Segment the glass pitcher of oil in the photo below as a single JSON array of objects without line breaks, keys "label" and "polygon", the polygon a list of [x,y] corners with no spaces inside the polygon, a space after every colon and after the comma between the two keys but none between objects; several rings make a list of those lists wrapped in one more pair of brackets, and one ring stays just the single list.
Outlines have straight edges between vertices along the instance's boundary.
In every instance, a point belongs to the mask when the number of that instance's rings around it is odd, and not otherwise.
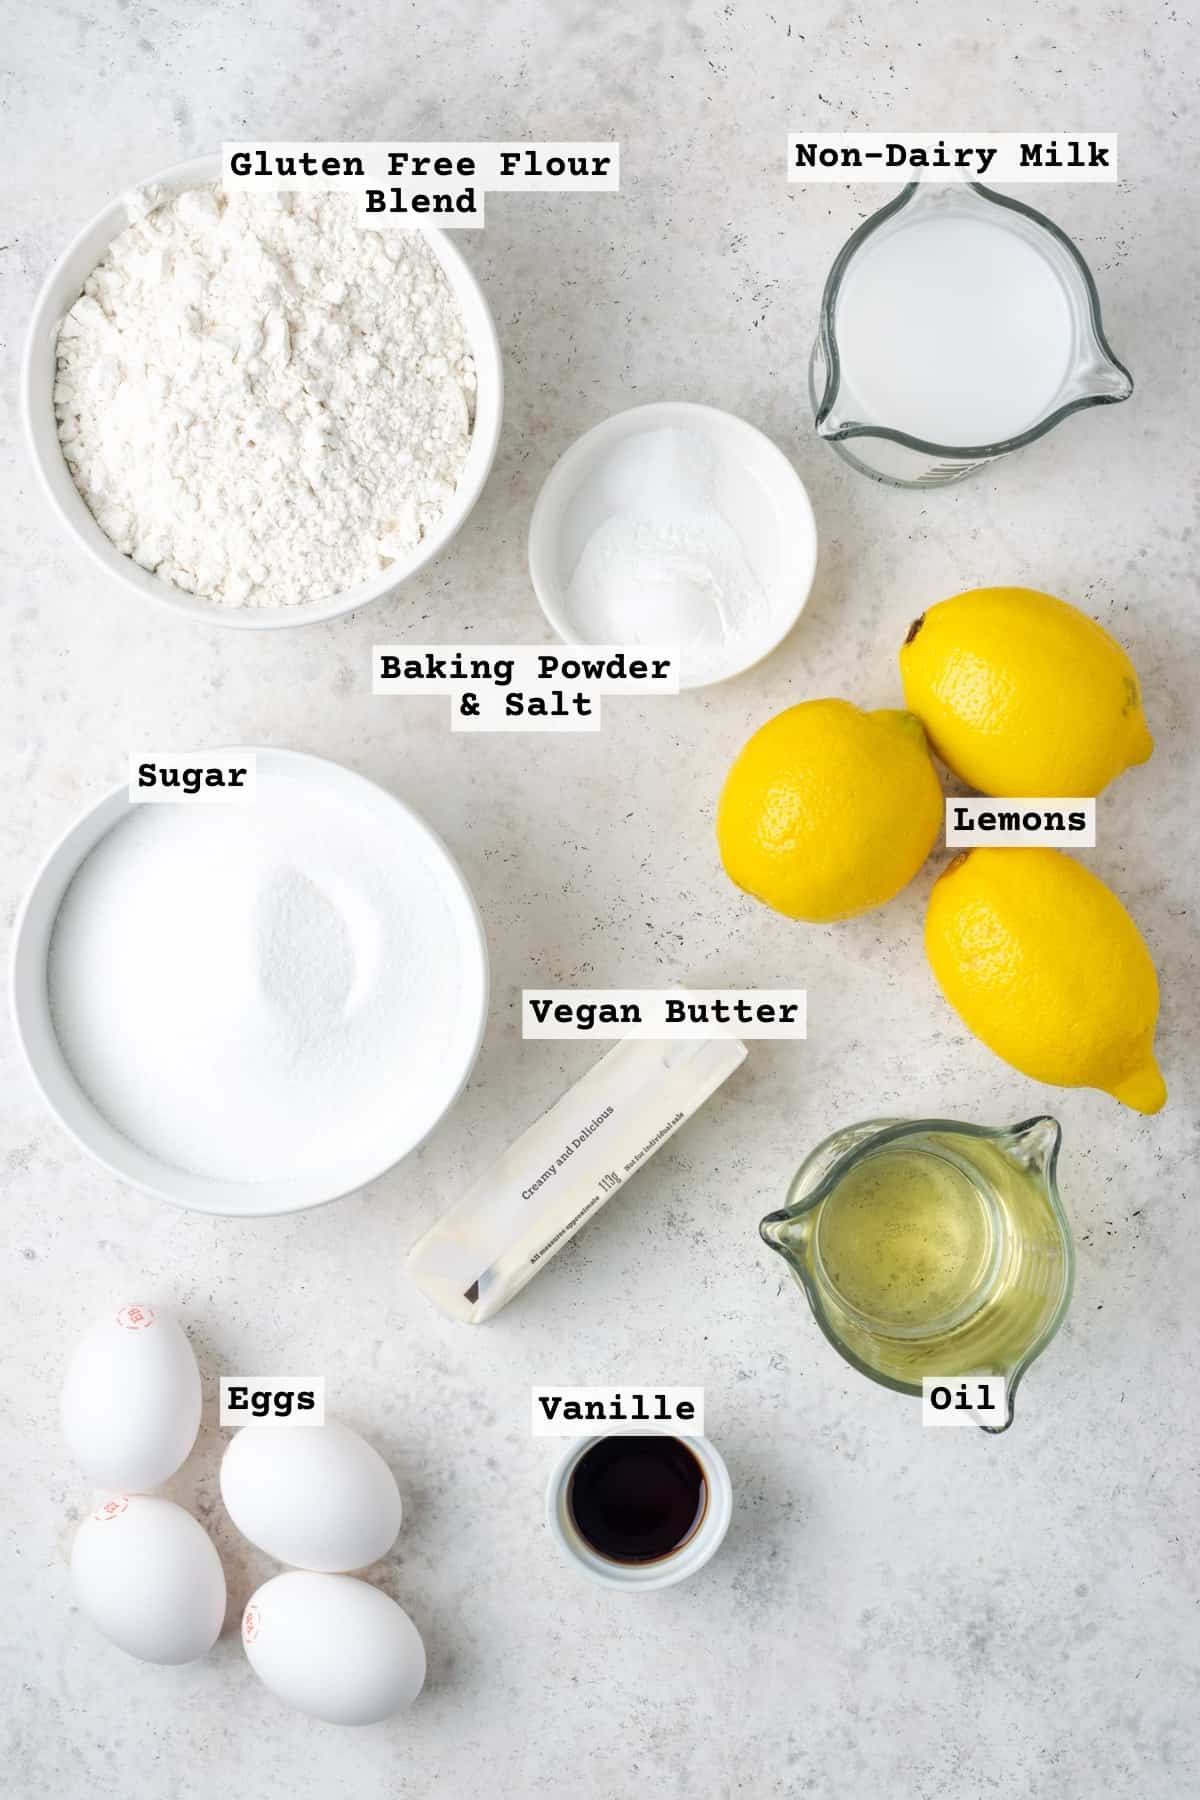
[{"label": "glass pitcher of oil", "polygon": [[1074,1271],[1073,1245],[1054,1177],[1062,1132],[1054,1118],[1039,1117],[1002,1130],[944,1121],[873,1120],[836,1132],[813,1151],[793,1178],[785,1206],[762,1220],[760,1234],[788,1263],[827,1338],[849,1363],[874,1380],[899,1392],[920,1396],[922,1379],[1002,1374],[1007,1382],[1007,1415],[992,1431],[1007,1429],[1020,1377],[1055,1335],[1069,1303]]}]

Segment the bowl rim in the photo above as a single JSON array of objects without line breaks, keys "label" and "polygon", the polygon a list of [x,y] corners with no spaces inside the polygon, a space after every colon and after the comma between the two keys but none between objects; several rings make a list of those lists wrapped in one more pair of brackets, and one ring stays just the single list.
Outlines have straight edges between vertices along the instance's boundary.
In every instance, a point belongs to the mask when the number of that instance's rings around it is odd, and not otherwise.
[{"label": "bowl rim", "polygon": [[[411,1155],[450,1113],[470,1079],[483,1041],[490,1009],[490,967],[486,935],[478,903],[459,865],[439,835],[413,807],[378,782],[329,758],[261,744],[209,749],[214,757],[232,749],[252,751],[263,765],[336,789],[365,789],[377,814],[398,813],[442,867],[445,891],[456,901],[456,953],[468,953],[474,965],[459,1001],[459,1011],[472,1005],[475,1014],[456,1059],[454,1084],[427,1122],[414,1134],[358,1165],[328,1166],[311,1175],[263,1181],[238,1181],[198,1175],[173,1167],[124,1136],[85,1093],[56,1040],[44,973],[53,927],[70,881],[94,848],[132,808],[127,781],[108,789],[73,817],[43,856],[16,913],[8,973],[10,1016],[21,1059],[41,1099],[58,1124],[91,1159],[125,1184],[188,1211],[223,1217],[271,1217],[311,1210],[365,1189]],[[46,1078],[41,1054],[32,1041],[35,1029],[49,1034],[79,1105],[75,1120],[64,1115]],[[60,883],[55,866],[68,848],[73,851],[69,871]],[[112,1146],[126,1145],[141,1169],[122,1163]],[[38,953],[33,938],[44,930],[44,948]],[[82,840],[76,856],[72,840]],[[53,881],[57,897],[47,892]]]},{"label": "bowl rim", "polygon": [[482,286],[450,233],[431,227],[416,227],[438,259],[463,309],[476,370],[475,416],[468,453],[456,492],[437,527],[409,559],[398,559],[375,577],[333,595],[292,606],[250,609],[221,606],[189,594],[138,565],[111,544],[78,491],[60,449],[53,403],[53,367],[46,369],[42,352],[46,333],[54,332],[66,309],[59,296],[68,268],[99,232],[112,226],[108,242],[130,223],[125,200],[132,191],[156,186],[176,191],[221,180],[222,157],[213,154],[176,163],[127,185],[84,223],[55,260],[40,286],[25,334],[19,378],[19,409],[26,448],[44,498],[59,524],[100,569],[136,595],[178,616],[234,630],[273,630],[329,622],[385,598],[435,558],[451,542],[473,510],[491,474],[502,426],[504,395],[503,360],[494,320]]},{"label": "bowl rim", "polygon": [[534,504],[527,536],[527,554],[530,579],[543,614],[560,642],[585,645],[559,603],[560,584],[550,578],[548,566],[551,510],[560,516],[586,462],[609,443],[653,427],[655,416],[665,424],[682,419],[704,421],[731,442],[753,443],[757,455],[776,471],[780,489],[790,489],[797,513],[792,529],[797,543],[803,542],[805,550],[794,605],[779,608],[779,630],[765,647],[756,650],[752,657],[701,681],[680,675],[680,692],[717,686],[750,672],[775,652],[790,634],[808,604],[815,579],[819,548],[816,520],[808,490],[785,452],[766,432],[739,415],[705,403],[661,399],[621,409],[589,428],[569,444],[545,477]]}]

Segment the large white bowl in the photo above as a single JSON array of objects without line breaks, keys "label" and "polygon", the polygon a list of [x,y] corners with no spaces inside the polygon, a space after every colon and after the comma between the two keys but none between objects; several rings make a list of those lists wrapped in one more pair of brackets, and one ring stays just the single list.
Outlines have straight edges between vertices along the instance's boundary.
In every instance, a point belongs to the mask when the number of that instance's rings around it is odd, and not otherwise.
[{"label": "large white bowl", "polygon": [[187,1173],[142,1150],[111,1125],[82,1090],[62,1053],[51,1017],[46,965],[54,924],[67,887],[89,853],[132,810],[127,783],[114,790],[71,825],[41,866],[16,922],[11,970],[11,1003],[16,1035],[33,1079],[54,1115],[75,1140],[112,1174],[160,1198],[191,1209],[214,1214],[258,1216],[305,1210],[351,1193],[379,1177],[425,1139],[457,1099],[474,1065],[486,1022],[488,998],[488,952],[479,913],[464,877],[437,835],[412,809],[371,781],[335,763],[298,752],[258,748],[257,769],[332,788],[372,812],[380,839],[402,837],[414,844],[440,888],[451,921],[461,980],[461,997],[443,1062],[427,1091],[428,1112],[382,1128],[368,1143],[347,1142],[331,1147],[331,1162],[298,1177],[262,1182],[218,1180]]},{"label": "large white bowl", "polygon": [[[335,619],[386,596],[440,553],[456,534],[479,498],[492,466],[500,432],[503,398],[502,359],[493,320],[480,286],[449,235],[431,228],[423,232],[462,308],[477,370],[476,411],[470,447],[453,499],[435,529],[414,550],[366,582],[322,599],[285,607],[241,608],[216,605],[174,587],[117,550],[97,523],[75,485],[60,446],[53,402],[57,336],[61,319],[81,293],[84,281],[129,221],[123,200],[115,199],[86,225],[52,268],[36,301],[22,367],[22,410],[31,457],[49,501],[61,522],[100,566],[135,594],[198,621],[241,629],[273,629]],[[221,179],[220,158],[205,156],[147,176],[140,186],[156,185],[172,193]]]}]

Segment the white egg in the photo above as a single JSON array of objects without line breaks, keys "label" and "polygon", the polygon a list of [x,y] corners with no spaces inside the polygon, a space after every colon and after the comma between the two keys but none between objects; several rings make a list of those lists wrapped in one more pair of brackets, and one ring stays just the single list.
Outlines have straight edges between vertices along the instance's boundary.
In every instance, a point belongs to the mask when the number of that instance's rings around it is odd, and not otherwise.
[{"label": "white egg", "polygon": [[68,1446],[88,1478],[101,1489],[137,1492],[160,1485],[182,1465],[196,1440],[201,1418],[201,1380],[191,1345],[177,1321],[145,1305],[129,1305],[95,1324],[75,1349],[67,1371],[62,1398],[62,1423]]},{"label": "white egg", "polygon": [[334,1420],[322,1425],[247,1425],[230,1442],[221,1465],[220,1484],[223,1501],[235,1525],[251,1542],[280,1561],[305,1570],[343,1572],[365,1568],[390,1550],[401,1524],[402,1504],[393,1474],[376,1450],[354,1431]]},{"label": "white egg", "polygon": [[362,1725],[377,1722],[413,1703],[425,1682],[426,1660],[422,1638],[408,1615],[385,1594],[358,1578],[293,1570],[269,1580],[254,1594],[243,1613],[242,1640],[251,1665],[268,1690],[296,1710],[335,1724]]},{"label": "white egg", "polygon": [[226,1607],[226,1585],[216,1548],[198,1521],[182,1508],[160,1497],[118,1496],[104,1503],[80,1527],[72,1549],[71,1572],[79,1607],[101,1633],[126,1653],[150,1663],[181,1664],[204,1655],[220,1634]]}]

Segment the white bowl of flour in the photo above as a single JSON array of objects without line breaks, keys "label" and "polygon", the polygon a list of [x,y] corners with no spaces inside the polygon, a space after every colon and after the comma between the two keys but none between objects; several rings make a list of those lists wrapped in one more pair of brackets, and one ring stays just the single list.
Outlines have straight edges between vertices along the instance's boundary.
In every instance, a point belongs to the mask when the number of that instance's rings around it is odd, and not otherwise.
[{"label": "white bowl of flour", "polygon": [[477,910],[462,875],[436,836],[407,806],[368,780],[324,759],[260,748],[256,798],[247,804],[131,804],[127,785],[115,790],[70,828],[42,866],[16,925],[12,978],[14,1024],[31,1073],[54,1114],[85,1150],[121,1179],[182,1206],[217,1214],[266,1215],[313,1207],[365,1186],[414,1149],[448,1111],[470,1075],[485,1025],[488,983],[486,947]]},{"label": "white bowl of flour", "polygon": [[748,422],[709,406],[678,401],[637,406],[609,418],[572,444],[548,475],[532,513],[529,536],[529,572],[543,612],[560,639],[573,644],[645,646],[679,651],[681,688],[699,688],[740,675],[764,659],[790,631],[807,601],[815,571],[817,540],[812,509],[803,483],[779,448]]},{"label": "white bowl of flour", "polygon": [[221,196],[216,157],[176,165],[104,208],[67,248],[41,290],[26,347],[22,386],[28,441],[44,490],[63,524],[106,571],[142,597],[204,622],[244,628],[273,628],[337,618],[385,596],[439,553],[461,527],[482,491],[494,458],[502,412],[502,366],[495,328],[483,293],[451,237],[434,230],[376,232],[349,222],[347,195]]}]

